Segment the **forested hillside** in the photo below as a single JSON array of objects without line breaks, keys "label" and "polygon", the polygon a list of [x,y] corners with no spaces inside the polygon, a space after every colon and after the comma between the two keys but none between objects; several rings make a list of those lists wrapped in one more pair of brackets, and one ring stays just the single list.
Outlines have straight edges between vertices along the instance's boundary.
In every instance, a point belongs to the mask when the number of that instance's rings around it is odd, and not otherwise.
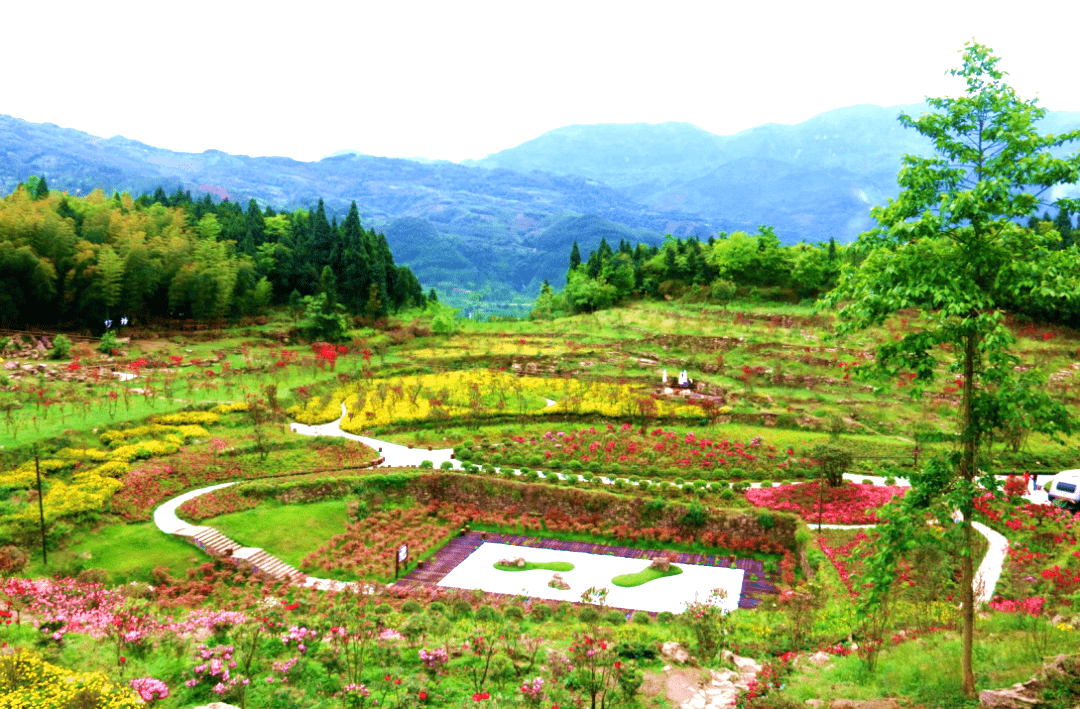
[{"label": "forested hillside", "polygon": [[0,201],[0,324],[7,327],[31,324],[102,329],[104,321],[125,316],[135,320],[169,316],[220,318],[258,313],[269,304],[289,302],[299,307],[305,295],[317,298],[321,309],[377,318],[405,306],[425,303],[419,281],[408,267],[396,265],[385,237],[362,227],[355,201],[341,224],[328,221],[322,199],[315,209],[277,213],[269,206],[263,212],[252,199],[245,210],[228,200],[215,204],[208,195],[195,202],[187,190],[168,195],[162,190],[134,199],[127,192],[107,197],[100,188],[81,198],[49,189],[46,180],[33,178]]},{"label": "forested hillside", "polygon": [[[721,233],[704,242],[692,237],[686,239],[669,237],[659,245],[621,240],[616,250],[605,239],[583,259],[583,250],[576,241],[570,251],[565,281],[545,284],[531,314],[535,319],[601,310],[632,299],[683,299],[690,302],[726,304],[738,296],[754,299],[796,302],[816,298],[834,287],[845,264],[857,265],[846,246],[831,240],[823,244],[782,245],[772,227],[761,226],[754,235],[745,232]],[[1049,298],[1037,289],[1017,289],[1009,302],[1011,311],[1034,320],[1077,326],[1080,322],[1080,305],[1072,298]],[[1052,262],[1080,249],[1080,222],[1063,210],[1053,217],[1048,212],[1028,220],[1027,229],[1058,238],[1056,249],[1047,253],[1032,252],[1031,258]]]}]

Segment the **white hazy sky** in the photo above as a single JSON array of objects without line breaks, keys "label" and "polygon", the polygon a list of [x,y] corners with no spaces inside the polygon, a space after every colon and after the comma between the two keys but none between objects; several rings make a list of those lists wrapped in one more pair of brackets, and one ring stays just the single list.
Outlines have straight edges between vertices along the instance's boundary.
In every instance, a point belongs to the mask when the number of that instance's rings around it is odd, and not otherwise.
[{"label": "white hazy sky", "polygon": [[0,111],[29,121],[54,123],[104,137],[118,135],[175,151],[198,152],[212,148],[235,154],[282,155],[306,161],[346,148],[381,156],[473,160],[570,123],[687,121],[718,134],[729,134],[767,122],[797,123],[829,109],[863,103],[895,105],[958,92],[961,84],[944,73],[959,64],[958,50],[972,37],[994,49],[1019,94],[1053,110],[1080,110],[1076,41],[1080,2],[1042,2],[1037,16],[969,0],[823,2],[543,0],[404,2],[391,0],[342,2],[155,2],[121,0],[106,2],[7,3],[0,20],[6,64]]}]

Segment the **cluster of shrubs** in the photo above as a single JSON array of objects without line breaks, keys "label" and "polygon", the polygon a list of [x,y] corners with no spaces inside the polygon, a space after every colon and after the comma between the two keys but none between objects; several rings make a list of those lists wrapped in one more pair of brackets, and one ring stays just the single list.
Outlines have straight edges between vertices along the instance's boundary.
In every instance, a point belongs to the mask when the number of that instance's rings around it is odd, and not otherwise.
[{"label": "cluster of shrubs", "polygon": [[[492,448],[467,441],[453,449],[455,457],[463,462],[472,462],[478,465],[490,465],[511,467],[523,470],[530,469],[583,475],[587,473],[600,474],[610,478],[651,477],[665,479],[677,479],[692,472],[717,482],[734,481],[757,481],[775,475],[777,471],[774,467],[758,468],[746,468],[738,466],[708,470],[690,471],[686,468],[674,465],[656,465],[648,468],[597,461],[582,462],[575,459],[565,463],[554,459],[546,459],[542,453],[527,454],[513,449],[514,441]],[[799,481],[814,478],[814,468],[796,468],[788,470],[791,477]]]},{"label": "cluster of shrubs", "polygon": [[[503,619],[517,621],[528,619],[534,622],[545,622],[553,618],[565,619],[576,616],[581,623],[592,624],[622,625],[628,622],[640,625],[646,625],[655,622],[667,624],[675,620],[675,614],[666,611],[659,613],[655,620],[645,611],[635,611],[627,617],[624,611],[588,605],[576,609],[572,604],[560,603],[554,606],[546,602],[532,602],[527,613],[522,606],[512,605],[499,609],[487,603],[475,607],[467,601],[458,599],[448,606],[439,600],[427,604],[426,610],[454,620],[473,619],[484,622],[493,622]],[[402,603],[401,612],[409,616],[425,612],[425,606],[412,598]],[[386,603],[375,607],[375,613],[387,613],[392,610]]]}]

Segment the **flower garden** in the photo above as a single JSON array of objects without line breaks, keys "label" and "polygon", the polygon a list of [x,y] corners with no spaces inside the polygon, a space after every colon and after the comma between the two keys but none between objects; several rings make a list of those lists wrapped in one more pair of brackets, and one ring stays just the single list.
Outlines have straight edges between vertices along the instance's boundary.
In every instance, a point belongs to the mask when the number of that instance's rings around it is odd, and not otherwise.
[{"label": "flower garden", "polygon": [[[949,527],[935,527],[901,557],[887,624],[875,636],[858,612],[881,529],[813,531],[816,524],[881,524],[908,488],[852,483],[821,487],[812,449],[833,440],[856,454],[855,475],[895,475],[913,462],[913,446],[894,437],[914,421],[944,421],[954,392],[942,391],[919,403],[908,402],[906,380],[876,393],[851,372],[877,338],[893,338],[888,328],[845,351],[814,343],[827,327],[813,317],[641,310],[644,333],[606,314],[563,334],[531,332],[529,323],[476,324],[467,337],[405,336],[403,328],[365,329],[347,346],[289,346],[278,330],[175,343],[179,335],[129,344],[110,361],[90,354],[3,383],[4,448],[0,450],[0,560],[5,642],[17,651],[0,658],[0,706],[190,707],[216,700],[251,707],[463,707],[650,706],[646,678],[662,671],[657,645],[678,640],[709,668],[725,648],[765,663],[758,687],[775,702],[857,691],[839,675],[816,675],[795,666],[794,655],[828,651],[841,672],[853,672],[876,641],[899,659],[910,645],[932,659],[957,636],[955,539]],[[683,613],[646,613],[611,607],[602,595],[559,601],[441,587],[429,579],[441,551],[479,534],[571,548],[604,546],[644,561],[664,551],[706,566],[755,565],[753,607],[727,613],[706,588]],[[1060,649],[1080,646],[1070,618],[1080,598],[1080,557],[1071,515],[1022,500],[1016,480],[976,500],[979,518],[1011,540],[1008,559],[987,620],[997,638],[1049,637]],[[253,523],[262,527],[259,545],[313,576],[360,583],[374,592],[324,591],[246,574],[228,562],[173,543],[149,523],[158,505],[185,492],[224,482],[238,483],[184,503],[180,518],[221,530],[242,544]],[[418,448],[451,448],[464,470],[367,468],[381,453],[352,440],[291,436],[288,423],[324,424],[342,417],[342,430]],[[169,564],[119,568],[94,540],[120,534]],[[998,658],[986,681],[1005,685],[1028,678],[1037,662],[1027,652],[1022,660]],[[689,369],[702,389],[687,397],[663,394],[656,372]],[[1032,453],[994,452],[1010,464],[1056,464],[1055,451],[1034,435]],[[1032,338],[1032,353],[1047,362],[1071,361],[1064,338]],[[395,552],[404,542],[411,553],[394,584]],[[988,658],[1010,646],[994,640],[983,647]],[[949,449],[927,437],[922,456]],[[39,516],[44,517],[48,564],[42,559]],[[932,707],[927,688],[908,694]],[[850,418],[839,434],[830,419]]]}]

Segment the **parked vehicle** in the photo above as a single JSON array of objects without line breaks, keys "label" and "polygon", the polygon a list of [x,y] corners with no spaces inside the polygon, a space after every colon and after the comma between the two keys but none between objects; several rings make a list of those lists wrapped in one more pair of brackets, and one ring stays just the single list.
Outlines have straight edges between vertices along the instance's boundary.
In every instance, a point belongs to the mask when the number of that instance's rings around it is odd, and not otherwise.
[{"label": "parked vehicle", "polygon": [[1046,487],[1050,503],[1071,511],[1080,511],[1080,470],[1068,470],[1055,474]]}]

